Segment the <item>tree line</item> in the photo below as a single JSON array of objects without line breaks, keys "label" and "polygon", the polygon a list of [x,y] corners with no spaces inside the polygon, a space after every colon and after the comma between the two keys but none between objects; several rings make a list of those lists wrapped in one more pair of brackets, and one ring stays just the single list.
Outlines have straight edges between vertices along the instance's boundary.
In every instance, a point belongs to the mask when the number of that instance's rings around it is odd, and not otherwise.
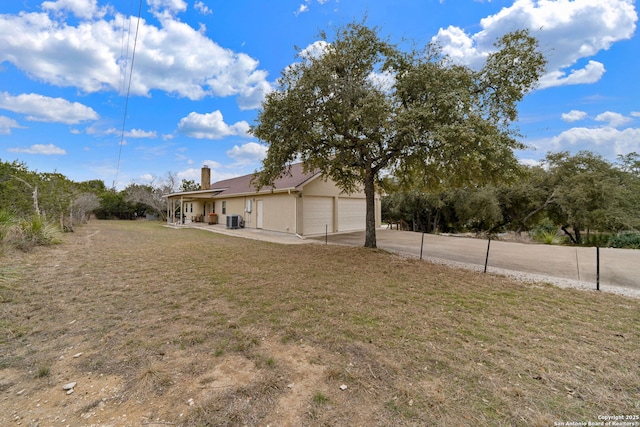
[{"label": "tree line", "polygon": [[[620,233],[637,236],[640,228],[640,155],[634,152],[617,158],[617,162],[609,162],[599,155],[588,151],[582,151],[572,155],[567,152],[549,153],[538,166],[521,166],[511,179],[503,183],[481,186],[471,186],[442,188],[438,191],[430,191],[422,176],[402,175],[390,175],[383,180],[382,185],[387,195],[383,200],[383,219],[405,223],[410,230],[425,232],[470,232],[494,234],[502,232],[533,233],[550,240],[558,234],[573,244],[595,243],[607,244],[597,238],[603,233]],[[640,246],[640,238],[634,237],[631,246]]]},{"label": "tree line", "polygon": [[37,245],[53,243],[58,240],[57,233],[67,231],[73,231],[74,227],[87,221],[91,214],[99,219],[136,219],[150,214],[166,220],[166,203],[162,196],[168,193],[179,190],[186,191],[197,189],[198,185],[194,181],[182,180],[180,184],[175,174],[168,172],[165,177],[146,185],[132,184],[120,191],[108,188],[102,180],[92,180],[81,182],[76,182],[57,172],[41,172],[30,170],[25,163],[17,161],[9,162],[0,160],[0,244],[8,243],[26,249]]}]

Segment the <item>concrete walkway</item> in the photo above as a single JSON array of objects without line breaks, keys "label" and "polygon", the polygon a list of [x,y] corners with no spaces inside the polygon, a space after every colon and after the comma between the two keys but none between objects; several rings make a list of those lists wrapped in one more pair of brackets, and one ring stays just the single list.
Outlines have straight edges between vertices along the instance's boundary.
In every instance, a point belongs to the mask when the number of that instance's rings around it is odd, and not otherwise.
[{"label": "concrete walkway", "polygon": [[[557,278],[575,282],[581,288],[596,289],[596,248],[559,246],[498,241],[491,241],[488,262],[488,271],[502,273],[516,272],[535,275],[534,279],[543,281],[547,278]],[[440,260],[462,264],[483,270],[487,253],[488,241],[481,239],[425,234],[423,239],[422,233],[384,229],[376,230],[378,248],[418,258],[422,249],[422,258],[437,262]],[[613,290],[608,288],[629,289],[633,295],[640,295],[640,250],[600,248],[600,290]],[[185,225],[171,226],[176,228],[187,227],[201,229],[227,235],[282,244],[325,244],[325,236],[317,236],[304,239],[295,235],[247,228],[235,229],[228,229],[222,224],[210,225],[203,223],[189,223]],[[361,247],[364,243],[364,232],[358,232],[329,235],[327,243]]]}]

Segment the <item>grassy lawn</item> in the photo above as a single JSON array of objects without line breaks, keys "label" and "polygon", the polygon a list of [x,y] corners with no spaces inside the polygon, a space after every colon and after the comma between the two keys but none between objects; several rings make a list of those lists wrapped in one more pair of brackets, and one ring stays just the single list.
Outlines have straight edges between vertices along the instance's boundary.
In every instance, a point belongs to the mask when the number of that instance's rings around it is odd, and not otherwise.
[{"label": "grassy lawn", "polygon": [[[600,415],[640,415],[640,300],[605,293],[560,289],[544,284],[525,284],[494,276],[456,270],[375,250],[313,244],[288,246],[231,237],[194,229],[171,230],[155,222],[95,221],[65,236],[63,244],[26,253],[3,253],[0,263],[15,266],[0,286],[0,424],[40,422],[45,426],[64,419],[71,425],[173,425],[196,426],[243,425],[334,425],[551,426],[559,422],[598,421]],[[61,385],[77,380],[76,392],[67,396]]]}]

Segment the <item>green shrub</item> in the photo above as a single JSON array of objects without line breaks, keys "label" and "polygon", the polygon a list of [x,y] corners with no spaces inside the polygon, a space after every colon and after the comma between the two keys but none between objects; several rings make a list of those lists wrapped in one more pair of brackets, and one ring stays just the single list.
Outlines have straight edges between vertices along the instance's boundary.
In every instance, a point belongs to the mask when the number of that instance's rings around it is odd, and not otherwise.
[{"label": "green shrub", "polygon": [[542,232],[535,235],[534,238],[541,243],[546,244],[556,244],[560,242],[560,240],[558,237],[556,232],[555,231],[553,232]]},{"label": "green shrub", "polygon": [[17,235],[13,239],[13,244],[20,249],[27,250],[31,249],[36,246],[44,246],[61,243],[61,232],[57,226],[50,223],[40,217],[35,216],[31,218],[32,219],[20,221]]},{"label": "green shrub", "polygon": [[559,239],[557,236],[558,227],[552,221],[547,218],[543,218],[532,230],[531,234],[534,239],[535,240],[545,244],[555,244],[559,243]]},{"label": "green shrub", "polygon": [[17,225],[17,221],[14,215],[9,212],[5,210],[0,210],[0,243],[4,242],[8,237],[11,231],[11,229]]},{"label": "green shrub", "polygon": [[595,246],[604,247],[608,247],[610,246],[609,242],[613,235],[609,233],[591,233],[584,237],[583,238],[582,246],[597,247]]},{"label": "green shrub", "polygon": [[615,235],[611,235],[607,243],[607,246],[617,248],[640,249],[640,233],[636,232],[626,231],[628,232],[622,232]]}]

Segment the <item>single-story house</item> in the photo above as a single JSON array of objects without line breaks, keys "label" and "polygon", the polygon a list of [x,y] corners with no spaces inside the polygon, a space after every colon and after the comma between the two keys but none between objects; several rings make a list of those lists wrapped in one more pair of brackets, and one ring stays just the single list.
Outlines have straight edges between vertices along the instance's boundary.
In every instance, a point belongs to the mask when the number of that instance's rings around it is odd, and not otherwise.
[{"label": "single-story house", "polygon": [[[323,178],[320,172],[303,172],[303,165],[299,163],[291,166],[290,173],[276,180],[273,187],[264,187],[258,192],[252,182],[253,174],[220,181],[210,184],[210,170],[206,165],[202,169],[201,190],[172,193],[167,195],[168,222],[172,224],[195,222],[211,222],[210,218],[214,218],[215,223],[228,225],[227,216],[239,216],[241,225],[245,227],[295,234],[305,236],[349,231],[364,230],[366,206],[364,191],[345,195],[332,180]],[[380,227],[381,217],[381,208],[380,197],[377,193],[375,200],[376,218],[376,227]]]}]

